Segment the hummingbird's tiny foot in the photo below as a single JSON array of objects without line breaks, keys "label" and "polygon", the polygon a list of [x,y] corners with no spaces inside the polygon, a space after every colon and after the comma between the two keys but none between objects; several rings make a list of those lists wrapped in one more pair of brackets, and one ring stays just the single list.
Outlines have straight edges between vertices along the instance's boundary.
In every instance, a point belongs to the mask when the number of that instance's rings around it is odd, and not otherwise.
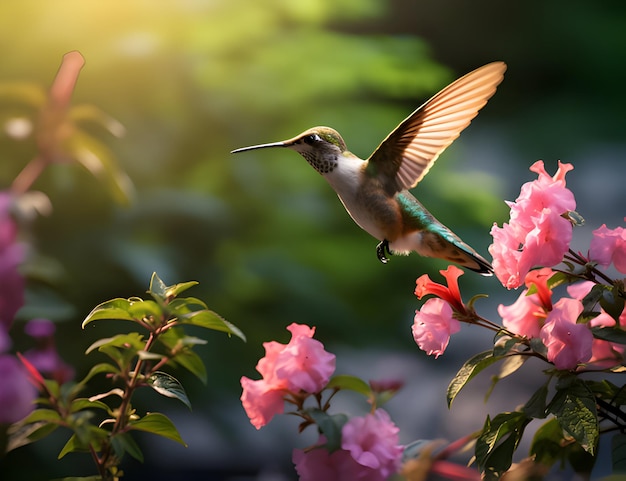
[{"label": "hummingbird's tiny foot", "polygon": [[377,256],[380,262],[384,264],[386,264],[389,260],[386,256],[386,254],[392,255],[389,249],[389,243],[387,239],[383,239],[377,246],[376,248]]}]

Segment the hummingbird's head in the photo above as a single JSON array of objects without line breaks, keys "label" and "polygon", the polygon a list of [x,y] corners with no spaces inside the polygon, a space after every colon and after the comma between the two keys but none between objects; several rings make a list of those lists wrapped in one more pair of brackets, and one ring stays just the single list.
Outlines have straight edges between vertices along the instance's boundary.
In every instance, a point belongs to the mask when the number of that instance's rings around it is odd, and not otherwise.
[{"label": "hummingbird's head", "polygon": [[331,172],[337,167],[339,158],[346,150],[346,145],[339,133],[333,129],[326,127],[314,127],[303,132],[294,138],[284,141],[258,145],[237,149],[231,152],[232,153],[263,148],[276,147],[287,147],[301,154],[313,168],[321,174],[326,174]]}]

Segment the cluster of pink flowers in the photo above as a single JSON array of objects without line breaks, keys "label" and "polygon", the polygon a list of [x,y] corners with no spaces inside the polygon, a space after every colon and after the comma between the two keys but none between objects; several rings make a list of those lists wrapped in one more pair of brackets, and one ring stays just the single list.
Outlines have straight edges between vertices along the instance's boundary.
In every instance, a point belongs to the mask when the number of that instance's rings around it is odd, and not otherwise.
[{"label": "cluster of pink flowers", "polygon": [[335,355],[327,352],[321,342],[313,338],[316,329],[293,323],[286,328],[292,333],[291,341],[286,345],[273,341],[264,343],[265,357],[259,360],[256,369],[264,377],[259,380],[252,380],[244,376],[240,379],[243,390],[241,400],[244,408],[252,424],[258,429],[267,424],[273,416],[284,412],[284,399],[287,394],[292,393],[298,395],[302,392],[310,394],[320,392],[324,389],[335,369]]},{"label": "cluster of pink flowers", "polygon": [[[241,401],[251,423],[258,429],[268,423],[274,415],[284,412],[285,399],[294,403],[302,416],[306,418],[305,399],[311,395],[319,397],[326,387],[335,369],[335,356],[325,351],[322,342],[312,339],[316,329],[294,323],[287,327],[293,336],[287,345],[272,341],[264,344],[266,354],[255,367],[264,378],[254,381],[244,376],[240,379],[243,390]],[[403,449],[398,440],[398,429],[384,410],[376,409],[373,413],[360,417],[353,417],[342,426],[340,449],[329,450],[326,439],[322,434],[316,445],[304,450],[295,449],[293,453],[293,462],[302,481],[324,479],[329,481],[349,479],[364,481],[383,481],[399,470]]]},{"label": "cluster of pink flowers", "polygon": [[[503,285],[508,288],[517,288],[524,283],[526,287],[515,302],[509,306],[499,305],[498,311],[508,332],[529,339],[540,339],[546,350],[546,359],[562,370],[573,370],[583,366],[598,368],[611,368],[623,362],[624,346],[595,338],[590,328],[599,327],[626,327],[626,309],[617,320],[601,309],[596,312],[585,312],[586,321],[580,317],[584,309],[583,301],[596,283],[589,281],[576,282],[568,287],[566,296],[554,301],[548,280],[556,273],[550,268],[562,262],[569,250],[573,225],[569,218],[576,204],[572,192],[565,187],[565,175],[573,166],[560,163],[556,174],[552,177],[546,173],[543,162],[539,161],[530,168],[539,178],[523,185],[519,196],[514,203],[508,203],[511,209],[510,223],[492,227],[493,243],[489,249],[493,257],[494,272]],[[460,329],[459,319],[478,324],[490,322],[476,316],[462,301],[457,280],[463,271],[451,265],[447,270],[441,272],[446,280],[447,286],[433,282],[426,274],[418,278],[415,293],[419,299],[427,295],[437,296],[427,300],[416,314],[412,330],[415,341],[422,350],[437,357],[445,351],[451,335]],[[626,273],[626,230],[621,227],[610,229],[604,225],[594,231],[588,256],[576,255],[580,265],[589,263],[606,267],[612,264],[619,272]],[[491,322],[489,327],[497,330],[498,326]]]},{"label": "cluster of pink flowers", "polygon": [[542,161],[537,161],[529,169],[538,174],[538,179],[523,185],[520,194],[515,202],[507,202],[511,209],[509,223],[504,223],[501,228],[494,224],[491,233],[493,237],[493,243],[488,249],[493,258],[494,273],[506,288],[516,288],[521,285],[526,275],[533,266],[554,266],[562,261],[564,254],[568,251],[572,236],[572,223],[563,215],[575,209],[576,205],[573,193],[566,187],[565,174],[573,169],[572,165],[560,163],[556,174],[552,177],[546,172]]},{"label": "cluster of pink flowers", "polygon": [[[620,364],[623,359],[624,346],[592,337],[591,327],[614,327],[617,323],[613,318],[601,309],[597,316],[592,318],[588,323],[577,323],[584,308],[582,301],[595,284],[589,281],[579,282],[568,287],[567,291],[570,297],[563,297],[552,303],[552,290],[548,288],[547,281],[554,273],[549,267],[527,273],[526,279],[527,288],[522,292],[514,304],[508,306],[500,305],[498,311],[503,320],[503,325],[511,332],[529,338],[540,338],[547,350],[546,358],[559,369],[572,370],[582,365],[606,368]],[[626,327],[626,310],[620,317],[619,324]],[[535,292],[529,295],[531,286]]]}]

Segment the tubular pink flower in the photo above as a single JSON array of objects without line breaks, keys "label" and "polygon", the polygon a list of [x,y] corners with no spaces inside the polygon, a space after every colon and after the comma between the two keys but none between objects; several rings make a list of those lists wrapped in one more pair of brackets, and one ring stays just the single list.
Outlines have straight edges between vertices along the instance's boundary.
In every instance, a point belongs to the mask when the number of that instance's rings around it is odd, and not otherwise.
[{"label": "tubular pink flower", "polygon": [[426,273],[417,279],[416,284],[415,295],[420,299],[427,295],[431,294],[446,301],[456,311],[464,314],[467,312],[462,300],[458,283],[458,278],[464,273],[461,269],[455,266],[451,265],[446,269],[440,271],[446,280],[447,286],[432,281]]},{"label": "tubular pink flower", "polygon": [[458,332],[460,329],[460,322],[452,317],[453,312],[450,304],[440,298],[433,298],[426,301],[420,310],[416,311],[412,331],[414,339],[418,346],[429,355],[435,355],[435,358],[444,353],[449,341],[451,334]]},{"label": "tubular pink flower", "polygon": [[590,245],[589,255],[590,259],[605,267],[613,263],[616,269],[622,273],[626,273],[626,229],[619,227],[615,229],[608,229],[604,223],[601,227],[593,231],[593,238]]},{"label": "tubular pink flower", "polygon": [[587,325],[575,323],[583,308],[582,303],[576,299],[562,298],[554,305],[554,309],[550,312],[540,333],[541,340],[547,348],[547,357],[559,370],[573,370],[581,363],[586,362],[592,357],[592,346],[593,336]]}]

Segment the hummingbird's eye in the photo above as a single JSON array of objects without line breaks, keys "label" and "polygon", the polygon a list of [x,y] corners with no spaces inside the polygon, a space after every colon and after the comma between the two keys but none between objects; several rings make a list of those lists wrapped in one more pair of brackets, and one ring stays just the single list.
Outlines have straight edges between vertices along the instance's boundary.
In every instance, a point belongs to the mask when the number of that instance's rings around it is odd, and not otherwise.
[{"label": "hummingbird's eye", "polygon": [[318,142],[322,140],[320,136],[317,134],[312,134],[305,137],[303,138],[304,142],[310,145],[314,143],[314,142]]}]

